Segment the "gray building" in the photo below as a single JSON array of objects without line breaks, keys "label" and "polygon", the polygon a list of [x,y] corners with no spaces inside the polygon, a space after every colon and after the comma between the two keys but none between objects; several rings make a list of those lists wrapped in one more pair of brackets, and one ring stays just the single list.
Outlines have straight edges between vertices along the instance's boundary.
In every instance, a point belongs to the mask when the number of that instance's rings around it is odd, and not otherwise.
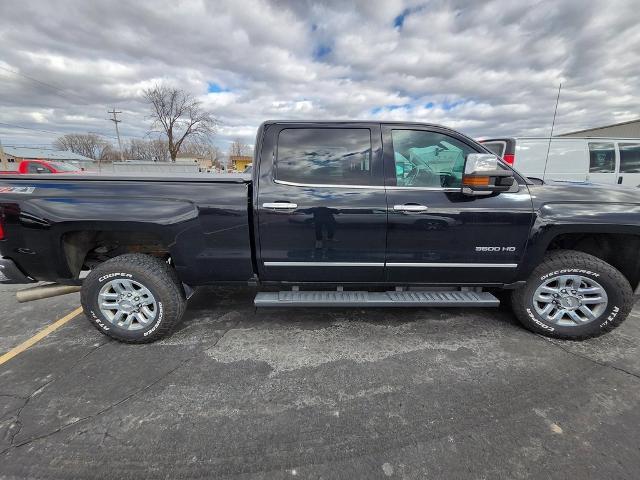
[{"label": "gray building", "polygon": [[556,135],[559,137],[599,137],[622,138],[640,138],[640,119],[609,125],[587,129]]},{"label": "gray building", "polygon": [[19,163],[24,160],[63,161],[84,169],[93,170],[97,164],[96,160],[68,151],[63,151],[44,148],[3,146],[4,153],[0,170],[17,170]]}]

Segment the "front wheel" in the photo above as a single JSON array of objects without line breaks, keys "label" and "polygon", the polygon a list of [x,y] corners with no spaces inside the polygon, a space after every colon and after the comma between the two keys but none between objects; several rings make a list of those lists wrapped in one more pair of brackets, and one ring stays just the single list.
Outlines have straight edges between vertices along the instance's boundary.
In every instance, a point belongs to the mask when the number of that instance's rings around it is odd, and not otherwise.
[{"label": "front wheel", "polygon": [[96,328],[104,334],[122,342],[133,343],[146,343],[155,341],[170,333],[181,318],[186,304],[184,293],[175,273],[168,264],[157,258],[141,254],[126,254],[108,260],[92,270],[84,281],[81,292],[81,300],[85,315]]},{"label": "front wheel", "polygon": [[550,337],[579,340],[598,336],[619,326],[628,315],[633,305],[633,295],[631,287],[626,278],[615,268],[598,258],[582,252],[566,250],[557,250],[549,253],[541,264],[535,268],[524,287],[512,292],[512,308],[520,323],[530,330]]}]

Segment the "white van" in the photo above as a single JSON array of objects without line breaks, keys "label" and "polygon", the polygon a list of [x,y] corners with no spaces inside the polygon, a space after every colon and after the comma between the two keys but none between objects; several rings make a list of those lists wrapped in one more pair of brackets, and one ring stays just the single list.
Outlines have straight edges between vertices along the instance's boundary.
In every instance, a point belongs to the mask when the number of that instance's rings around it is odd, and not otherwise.
[{"label": "white van", "polygon": [[[623,138],[553,137],[549,146],[549,138],[535,137],[517,137],[515,138],[496,138],[481,140],[482,144],[490,150],[500,156],[508,163],[513,164],[516,169],[527,176],[549,180],[582,181],[640,186],[640,138]],[[548,148],[549,150],[548,161],[546,161]]]}]

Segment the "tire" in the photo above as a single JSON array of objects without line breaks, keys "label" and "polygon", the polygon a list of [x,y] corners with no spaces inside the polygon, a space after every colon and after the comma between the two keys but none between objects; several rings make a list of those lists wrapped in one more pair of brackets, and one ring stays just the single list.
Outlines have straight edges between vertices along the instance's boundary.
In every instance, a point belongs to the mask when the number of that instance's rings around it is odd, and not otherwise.
[{"label": "tire", "polygon": [[[179,322],[186,307],[185,295],[176,273],[168,264],[157,258],[142,254],[125,254],[106,261],[91,271],[84,281],[81,292],[81,301],[85,314],[94,327],[102,333],[119,341],[127,343],[151,343],[169,334]],[[101,301],[109,302],[107,306],[114,305],[113,309],[101,308]]]},{"label": "tire", "polygon": [[[574,340],[581,340],[598,336],[614,329],[626,319],[633,305],[633,293],[629,282],[617,269],[598,258],[582,252],[567,250],[555,250],[546,255],[542,263],[535,268],[523,288],[512,291],[512,308],[520,323],[529,330],[549,337]],[[560,320],[552,321],[555,315],[561,315]],[[575,315],[583,318],[579,321],[574,319]],[[581,282],[577,289],[573,288],[577,282]],[[545,308],[550,308],[549,312],[544,313]],[[586,310],[590,311],[591,315],[585,314]],[[571,292],[577,292],[576,296]]]}]

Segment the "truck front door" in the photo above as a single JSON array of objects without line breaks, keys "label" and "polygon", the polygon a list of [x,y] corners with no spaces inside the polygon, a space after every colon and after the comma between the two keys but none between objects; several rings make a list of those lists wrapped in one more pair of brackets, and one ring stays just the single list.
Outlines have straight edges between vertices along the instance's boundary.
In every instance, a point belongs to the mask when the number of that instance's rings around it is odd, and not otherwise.
[{"label": "truck front door", "polygon": [[386,280],[399,284],[415,282],[426,283],[476,284],[481,283],[507,283],[513,281],[517,267],[522,257],[531,226],[533,212],[531,199],[527,186],[522,184],[517,192],[494,194],[487,196],[465,196],[460,190],[466,154],[483,152],[469,140],[445,129],[388,125],[383,127],[384,161],[387,186],[388,218]]},{"label": "truck front door", "polygon": [[384,279],[387,213],[382,165],[380,128],[374,125],[350,123],[346,125],[308,124],[274,124],[265,127],[256,182],[257,193],[254,197],[258,220],[257,248],[259,252],[258,267],[261,279],[268,281],[349,283],[354,282],[378,282]]}]

